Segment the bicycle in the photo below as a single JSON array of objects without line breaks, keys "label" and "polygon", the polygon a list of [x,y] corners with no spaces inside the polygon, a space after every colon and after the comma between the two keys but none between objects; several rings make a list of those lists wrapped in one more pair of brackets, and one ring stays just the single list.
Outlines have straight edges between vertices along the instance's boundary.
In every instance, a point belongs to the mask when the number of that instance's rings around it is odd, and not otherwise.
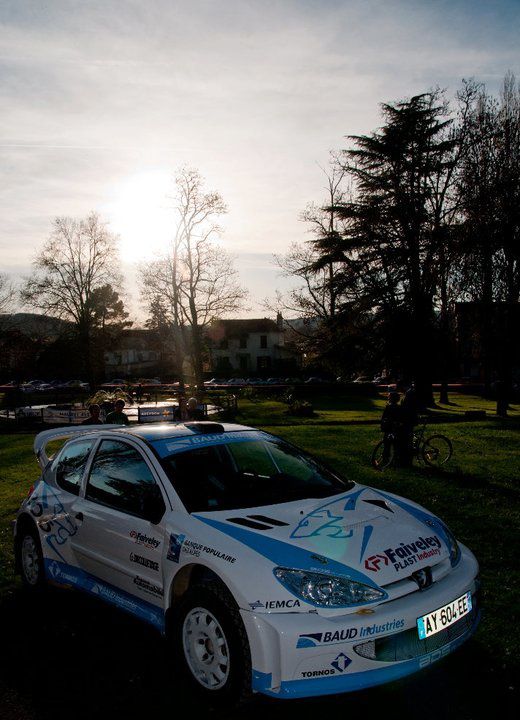
[{"label": "bicycle", "polygon": [[[440,467],[449,461],[453,453],[453,447],[451,441],[445,436],[441,434],[435,434],[425,438],[426,424],[424,420],[421,425],[413,433],[413,457],[429,466],[436,467]],[[381,471],[395,464],[396,452],[396,438],[395,434],[389,433],[386,440],[382,440],[377,444],[373,451],[371,459],[371,463],[374,468]]]}]

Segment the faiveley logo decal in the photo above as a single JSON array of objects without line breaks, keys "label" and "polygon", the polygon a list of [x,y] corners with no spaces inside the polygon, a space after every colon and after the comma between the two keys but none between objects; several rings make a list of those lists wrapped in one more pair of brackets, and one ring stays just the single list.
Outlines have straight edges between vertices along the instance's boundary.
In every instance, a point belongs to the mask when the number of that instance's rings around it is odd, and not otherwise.
[{"label": "faiveley logo decal", "polygon": [[441,542],[437,536],[435,535],[426,538],[420,537],[412,543],[400,543],[400,545],[393,548],[388,548],[381,553],[368,557],[365,561],[364,565],[366,569],[375,572],[388,565],[389,561],[392,563],[396,571],[400,570],[421,561],[441,554]]},{"label": "faiveley logo decal", "polygon": [[145,534],[138,531],[132,530],[130,532],[130,536],[137,544],[141,544],[146,547],[152,549],[157,549],[161,542],[161,541],[153,537],[150,537]]},{"label": "faiveley logo decal", "polygon": [[270,600],[263,602],[258,600],[254,602],[249,604],[252,610],[261,609],[259,608],[270,609],[290,609],[301,606],[299,600],[287,599],[289,600]]},{"label": "faiveley logo decal", "polygon": [[150,560],[149,559],[131,552],[130,556],[130,560],[135,563],[153,570],[157,572],[159,571],[159,566],[158,562]]},{"label": "faiveley logo decal", "polygon": [[404,619],[393,619],[384,623],[376,623],[358,628],[354,627],[320,633],[310,633],[299,635],[296,646],[298,648],[306,648],[320,646],[339,644],[351,641],[357,638],[363,638],[381,634],[382,633],[390,633],[402,629],[405,623]]}]

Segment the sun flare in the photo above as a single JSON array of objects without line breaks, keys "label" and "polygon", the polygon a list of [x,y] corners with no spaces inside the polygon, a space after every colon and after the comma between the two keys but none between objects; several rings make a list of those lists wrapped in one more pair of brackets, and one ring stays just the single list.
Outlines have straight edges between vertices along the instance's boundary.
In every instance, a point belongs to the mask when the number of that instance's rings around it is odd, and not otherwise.
[{"label": "sun flare", "polygon": [[111,220],[111,230],[120,235],[120,250],[122,261],[129,262],[150,259],[159,252],[166,250],[172,236],[173,220],[170,197],[173,191],[171,174],[164,170],[149,170],[129,176],[116,188],[114,199],[108,209]]}]

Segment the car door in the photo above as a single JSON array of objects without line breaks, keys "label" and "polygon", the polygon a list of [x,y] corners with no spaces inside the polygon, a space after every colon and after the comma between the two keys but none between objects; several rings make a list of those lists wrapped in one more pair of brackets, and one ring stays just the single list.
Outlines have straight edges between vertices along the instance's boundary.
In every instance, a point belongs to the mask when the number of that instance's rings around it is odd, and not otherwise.
[{"label": "car door", "polygon": [[163,576],[162,559],[164,543],[164,531],[160,521],[166,510],[165,498],[153,466],[143,454],[140,448],[130,441],[104,438],[98,444],[87,472],[84,494],[74,505],[76,522],[81,526],[71,543],[79,566],[91,575],[117,588],[158,606],[162,606],[163,590]]},{"label": "car door", "polygon": [[95,443],[95,439],[82,439],[66,443],[44,470],[44,483],[42,483],[40,492],[36,493],[29,509],[42,532],[42,545],[51,578],[55,579],[64,568],[55,562],[67,565],[75,564],[74,556],[71,549],[71,540],[79,531],[73,507],[80,493],[83,475],[91,451]]}]

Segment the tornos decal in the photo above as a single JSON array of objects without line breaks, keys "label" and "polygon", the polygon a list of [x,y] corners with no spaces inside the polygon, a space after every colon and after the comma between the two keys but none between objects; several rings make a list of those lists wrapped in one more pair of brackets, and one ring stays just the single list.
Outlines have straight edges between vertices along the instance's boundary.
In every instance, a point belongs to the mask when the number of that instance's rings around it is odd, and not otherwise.
[{"label": "tornos decal", "polygon": [[331,664],[335,668],[340,672],[344,672],[345,669],[351,664],[352,660],[347,656],[343,653],[340,653]]},{"label": "tornos decal", "polygon": [[130,557],[130,561],[153,570],[157,572],[159,571],[159,563],[157,562],[131,552]]},{"label": "tornos decal", "polygon": [[249,604],[252,610],[260,609],[261,608],[270,610],[271,609],[290,609],[301,606],[299,600],[287,599],[289,600],[268,600],[264,602],[258,600],[254,602]]},{"label": "tornos decal", "polygon": [[303,678],[314,678],[334,675],[343,673],[353,661],[343,653],[340,653],[330,664],[330,668],[325,668],[300,672]]},{"label": "tornos decal", "polygon": [[130,537],[134,540],[136,544],[140,544],[147,548],[152,549],[157,549],[161,543],[161,541],[153,537],[150,537],[145,534],[135,530],[130,530]]},{"label": "tornos decal", "polygon": [[315,633],[308,633],[299,635],[296,648],[305,648],[321,646],[338,644],[351,641],[358,638],[364,638],[385,633],[390,633],[402,629],[405,624],[404,619],[395,619],[380,624],[376,623],[358,628],[354,627],[339,630]]},{"label": "tornos decal", "polygon": [[400,570],[421,561],[441,554],[441,541],[436,535],[425,538],[421,536],[412,543],[400,543],[400,545],[393,548],[388,548],[377,554],[371,556],[366,559],[364,563],[365,568],[370,571],[377,572],[391,562],[397,572]]}]

